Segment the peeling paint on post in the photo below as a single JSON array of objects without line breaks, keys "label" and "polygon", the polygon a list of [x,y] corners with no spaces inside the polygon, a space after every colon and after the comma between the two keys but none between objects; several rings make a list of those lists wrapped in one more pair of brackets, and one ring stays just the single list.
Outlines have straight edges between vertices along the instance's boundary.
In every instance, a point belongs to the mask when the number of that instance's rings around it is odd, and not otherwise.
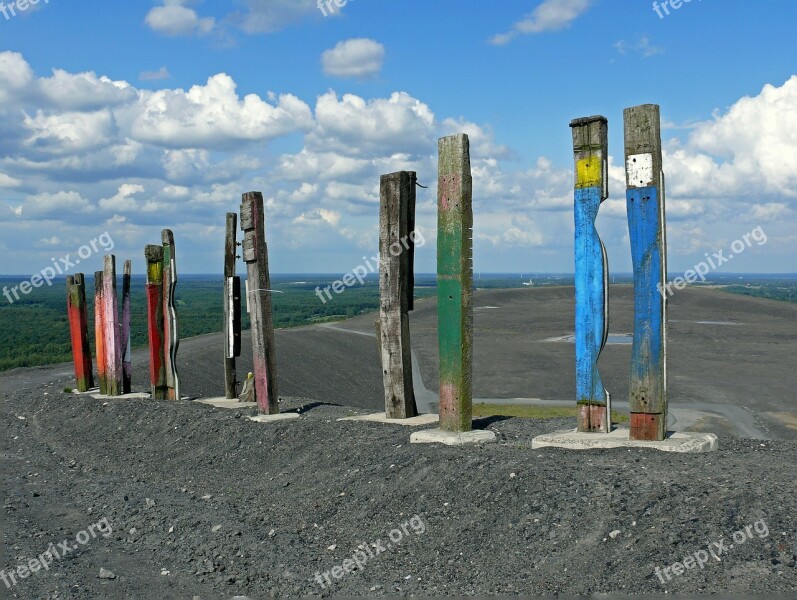
[{"label": "peeling paint on post", "polygon": [[146,245],[145,250],[145,257],[147,268],[145,285],[148,321],[148,331],[150,362],[150,382],[152,399],[168,399],[168,388],[166,382],[164,351],[165,347],[163,333],[163,247],[158,245]]},{"label": "peeling paint on post", "polygon": [[224,339],[225,397],[232,400],[237,397],[236,357],[240,357],[241,347],[241,280],[236,275],[236,258],[237,240],[236,236],[237,224],[237,213],[226,213],[225,253],[224,264]]},{"label": "peeling paint on post", "polygon": [[632,351],[630,386],[631,440],[664,440],[666,433],[667,411],[666,378],[666,296],[661,292],[666,281],[666,235],[664,178],[662,167],[659,106],[648,104],[625,109],[624,113],[627,190],[627,207],[634,278],[634,333]]},{"label": "peeling paint on post", "polygon": [[179,346],[179,336],[178,323],[175,299],[175,291],[177,280],[174,237],[172,231],[165,228],[162,232],[163,258],[163,326],[164,356],[166,376],[166,382],[168,389],[168,399],[175,400],[180,400],[180,383],[176,363],[177,353]]},{"label": "peeling paint on post", "polygon": [[243,195],[240,210],[241,228],[244,232],[243,249],[243,259],[247,266],[247,302],[250,315],[253,352],[255,394],[259,410],[263,414],[279,414],[276,369],[276,354],[273,323],[273,314],[264,217],[263,198],[261,192],[250,192]]},{"label": "peeling paint on post", "polygon": [[385,397],[386,417],[390,419],[402,419],[418,416],[413,388],[409,318],[408,312],[413,295],[411,269],[414,246],[410,238],[414,238],[414,215],[409,214],[414,211],[415,201],[416,173],[404,171],[381,176],[380,184],[380,232],[379,245],[380,267],[380,318],[378,330]]},{"label": "peeling paint on post", "polygon": [[95,274],[94,323],[95,341],[97,360],[98,384],[101,395],[107,393],[107,375],[106,362],[105,339],[105,326],[106,326],[104,313],[103,284],[103,271],[97,271]]},{"label": "peeling paint on post", "polygon": [[601,204],[608,196],[608,126],[606,117],[595,116],[576,119],[571,122],[575,168],[574,212],[575,220],[575,340],[576,362],[576,396],[578,407],[578,431],[608,433],[611,429],[611,410],[609,393],[605,390],[598,368],[598,360],[608,337],[608,263],[605,248],[598,234],[595,223]]},{"label": "peeling paint on post", "polygon": [[103,314],[105,320],[104,329],[104,345],[106,357],[106,383],[107,389],[106,394],[110,396],[118,396],[122,394],[122,357],[118,306],[115,255],[105,255],[104,260],[103,287],[103,301],[104,305]]},{"label": "peeling paint on post", "polygon": [[439,409],[441,430],[453,432],[464,432],[472,430],[472,239],[473,216],[472,209],[472,183],[468,135],[459,134],[439,139],[437,273],[438,301],[438,325],[440,397]]},{"label": "peeling paint on post", "polygon": [[120,324],[121,334],[122,362],[122,391],[125,395],[131,393],[132,375],[131,334],[130,323],[131,325],[131,309],[130,302],[132,261],[125,260],[123,270],[122,301],[121,320]]},{"label": "peeling paint on post", "polygon": [[86,392],[94,386],[92,359],[88,335],[88,321],[84,274],[78,273],[73,276],[67,276],[67,306],[77,391]]}]

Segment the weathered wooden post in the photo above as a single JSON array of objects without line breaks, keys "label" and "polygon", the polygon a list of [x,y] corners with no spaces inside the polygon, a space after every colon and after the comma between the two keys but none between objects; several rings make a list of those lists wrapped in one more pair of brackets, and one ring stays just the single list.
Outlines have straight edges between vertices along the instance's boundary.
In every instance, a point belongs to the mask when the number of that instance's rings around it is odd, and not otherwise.
[{"label": "weathered wooden post", "polygon": [[225,394],[227,399],[235,399],[237,394],[236,357],[240,357],[241,347],[241,282],[240,277],[236,276],[237,224],[237,213],[226,213],[226,222],[225,250],[224,269],[224,331],[225,335],[224,352],[225,380]]},{"label": "weathered wooden post", "polygon": [[463,133],[439,139],[439,146],[437,260],[439,370],[439,399],[440,429],[451,432],[465,432],[472,430],[472,329],[473,325],[472,296],[472,181],[469,151],[469,137]]},{"label": "weathered wooden post", "polygon": [[175,297],[177,278],[174,237],[172,231],[165,228],[162,232],[163,260],[162,276],[163,280],[163,324],[164,356],[167,388],[168,386],[167,398],[171,400],[181,400],[180,383],[176,365],[177,352],[179,347],[179,336]]},{"label": "weathered wooden post", "polygon": [[664,179],[662,161],[659,106],[648,104],[625,109],[624,114],[626,170],[627,180],[627,207],[634,278],[634,323],[630,385],[630,438],[634,440],[663,440],[666,434],[667,410],[666,379],[666,296],[663,292],[666,281],[666,240]]},{"label": "weathered wooden post", "polygon": [[92,359],[88,335],[88,321],[84,274],[78,273],[73,276],[67,276],[67,304],[69,324],[77,390],[85,393],[94,387]]},{"label": "weathered wooden post", "polygon": [[243,194],[240,210],[241,229],[244,233],[243,248],[243,259],[247,266],[247,283],[248,307],[250,315],[254,366],[255,396],[261,414],[279,414],[276,369],[276,355],[273,322],[273,316],[267,248],[265,233],[263,198],[261,192],[250,192]]},{"label": "weathered wooden post", "polygon": [[120,324],[121,336],[120,340],[122,351],[122,391],[125,395],[131,393],[132,379],[131,333],[130,325],[131,323],[131,310],[130,299],[131,285],[132,263],[131,259],[124,262],[123,273],[122,298],[121,320]]},{"label": "weathered wooden post", "polygon": [[380,234],[379,245],[380,267],[380,323],[378,330],[385,396],[386,416],[390,419],[402,419],[418,416],[413,389],[409,318],[408,312],[413,294],[410,267],[414,245],[410,240],[414,233],[410,226],[414,224],[414,216],[409,215],[415,204],[416,173],[403,171],[382,176],[380,184]]},{"label": "weathered wooden post", "polygon": [[598,359],[608,337],[608,268],[606,251],[595,227],[595,223],[601,204],[608,196],[608,126],[606,117],[595,116],[571,120],[575,166],[574,214],[575,218],[575,338],[576,362],[576,395],[578,407],[578,432],[611,432],[611,410],[609,393],[605,390],[598,368]]},{"label": "weathered wooden post", "polygon": [[105,308],[103,278],[103,271],[97,271],[95,274],[95,296],[94,300],[95,338],[95,343],[97,359],[97,366],[99,390],[101,394],[107,394],[107,372],[105,342],[105,332],[106,322],[104,312]]},{"label": "weathered wooden post", "polygon": [[148,334],[150,359],[149,364],[151,391],[152,399],[168,399],[168,387],[166,381],[165,361],[164,354],[165,347],[163,331],[163,247],[158,245],[146,245],[145,250],[145,258],[147,267],[145,284],[148,320]]},{"label": "weathered wooden post", "polygon": [[104,334],[106,361],[106,382],[107,388],[106,395],[111,396],[118,396],[122,394],[122,358],[118,306],[115,255],[105,255],[104,260],[103,287],[103,299],[104,305],[103,314],[105,319]]}]

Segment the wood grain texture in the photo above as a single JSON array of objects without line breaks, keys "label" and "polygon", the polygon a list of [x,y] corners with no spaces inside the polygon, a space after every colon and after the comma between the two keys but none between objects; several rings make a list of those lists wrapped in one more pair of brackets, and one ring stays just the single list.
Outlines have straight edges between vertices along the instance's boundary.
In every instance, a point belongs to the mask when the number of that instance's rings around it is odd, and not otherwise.
[{"label": "wood grain texture", "polygon": [[104,306],[103,315],[105,320],[104,331],[106,362],[106,394],[110,396],[117,396],[122,394],[122,362],[121,335],[118,307],[116,268],[116,260],[114,255],[105,255],[104,260],[103,285],[103,300]]},{"label": "wood grain texture", "polygon": [[104,312],[105,306],[103,296],[104,292],[103,285],[103,271],[97,271],[95,275],[94,324],[95,344],[97,359],[98,386],[101,394],[107,394],[107,388],[106,357],[105,344],[105,321]]},{"label": "wood grain texture", "polygon": [[415,249],[410,240],[414,218],[410,213],[415,203],[416,173],[404,171],[381,176],[380,184],[380,230],[379,245],[380,267],[380,351],[387,418],[402,419],[418,416],[414,394],[412,374],[409,318],[408,312],[411,299],[410,255]]},{"label": "wood grain texture", "polygon": [[73,276],[67,276],[67,308],[77,391],[85,392],[94,387],[93,369],[91,351],[88,334],[88,321],[84,274],[78,273]]},{"label": "wood grain texture", "polygon": [[150,359],[149,365],[151,393],[152,399],[168,399],[168,388],[166,380],[165,361],[164,355],[165,349],[164,337],[163,296],[163,247],[159,245],[146,245],[145,250],[145,259],[147,268],[145,286],[148,322],[148,332]]},{"label": "wood grain texture", "polygon": [[226,224],[224,258],[224,351],[225,393],[226,398],[233,399],[238,396],[237,388],[236,357],[240,356],[241,348],[241,287],[240,278],[236,276],[237,224],[237,213],[226,213]]},{"label": "wood grain texture", "polygon": [[175,293],[177,282],[176,256],[173,232],[165,228],[162,232],[163,262],[163,321],[164,361],[166,376],[166,382],[168,389],[168,399],[177,400],[181,399],[180,390],[180,382],[177,367],[177,355],[179,347],[179,332]]},{"label": "wood grain texture", "polygon": [[132,363],[131,340],[131,305],[130,300],[132,268],[132,260],[125,260],[123,268],[122,301],[120,326],[121,336],[122,360],[122,392],[126,394],[130,393],[132,389]]},{"label": "wood grain texture", "polygon": [[606,252],[595,225],[601,204],[608,196],[608,125],[605,117],[596,116],[577,119],[571,122],[575,168],[574,212],[575,304],[576,401],[582,407],[579,412],[578,430],[588,432],[609,432],[611,427],[609,396],[604,387],[598,367],[598,361],[608,335],[608,264]]},{"label": "wood grain texture", "polygon": [[273,322],[273,313],[267,247],[265,235],[265,222],[262,192],[250,192],[243,195],[240,213],[240,224],[244,233],[243,246],[243,258],[247,266],[248,285],[247,290],[252,335],[255,395],[259,411],[263,414],[279,414],[276,371],[276,353]]},{"label": "wood grain texture", "polygon": [[627,192],[626,196],[634,281],[634,325],[630,381],[631,438],[642,440],[663,440],[666,434],[667,408],[666,379],[666,296],[662,291],[666,282],[666,235],[664,177],[662,171],[662,162],[659,106],[649,104],[629,108],[624,111]]},{"label": "wood grain texture", "polygon": [[439,140],[437,270],[438,296],[438,339],[440,363],[440,397],[439,408],[441,429],[454,432],[463,432],[472,430],[472,351],[473,329],[472,290],[472,233],[473,223],[472,200],[472,182],[468,135],[457,134]]}]

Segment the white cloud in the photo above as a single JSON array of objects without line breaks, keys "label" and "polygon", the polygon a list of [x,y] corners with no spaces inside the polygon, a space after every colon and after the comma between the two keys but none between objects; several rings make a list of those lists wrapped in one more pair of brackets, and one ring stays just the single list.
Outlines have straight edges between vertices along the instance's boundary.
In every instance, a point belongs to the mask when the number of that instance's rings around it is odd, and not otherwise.
[{"label": "white cloud", "polygon": [[219,74],[209,78],[205,86],[195,85],[187,92],[180,89],[151,92],[141,92],[142,99],[131,124],[131,131],[134,138],[140,141],[171,147],[223,147],[237,141],[265,140],[308,128],[312,125],[312,114],[307,104],[290,94],[280,96],[277,106],[269,104],[253,93],[240,99],[236,92],[237,84],[227,74]]},{"label": "white cloud", "polygon": [[592,0],[544,0],[537,8],[524,18],[513,25],[512,29],[508,32],[496,35],[491,39],[491,43],[497,45],[505,45],[519,35],[528,34],[535,34],[550,31],[560,30],[567,27],[590,7]]},{"label": "white cloud", "polygon": [[246,13],[233,15],[233,19],[243,31],[250,34],[265,33],[273,33],[289,25],[309,16],[320,16],[316,0],[240,0],[246,9]]},{"label": "white cloud", "polygon": [[625,40],[620,40],[614,44],[615,49],[621,54],[625,55],[630,52],[638,54],[645,58],[664,53],[664,48],[659,46],[652,45],[650,39],[646,36],[640,36],[635,43],[626,42]]},{"label": "white cloud", "polygon": [[166,66],[162,66],[161,68],[155,71],[144,71],[139,74],[139,80],[144,81],[158,81],[172,78]]},{"label": "white cloud", "polygon": [[31,217],[65,218],[69,214],[84,214],[92,212],[94,208],[89,200],[83,198],[79,192],[73,191],[60,191],[56,193],[42,193],[27,197],[18,214],[22,216]]},{"label": "white cloud", "polygon": [[122,184],[115,195],[109,198],[104,198],[99,201],[99,207],[105,210],[121,212],[129,211],[133,211],[138,207],[138,202],[133,198],[136,194],[144,192],[145,188],[141,185],[137,184]]},{"label": "white cloud", "polygon": [[331,76],[346,78],[350,77],[361,78],[375,76],[381,71],[384,62],[385,50],[383,45],[373,40],[364,38],[356,38],[339,42],[334,48],[325,51],[322,56],[322,61],[324,73]]},{"label": "white cloud", "polygon": [[209,33],[215,25],[215,19],[211,17],[200,18],[196,11],[185,6],[187,0],[164,0],[164,5],[152,8],[145,17],[145,23],[154,31],[170,36],[191,35],[195,34],[202,35]]}]

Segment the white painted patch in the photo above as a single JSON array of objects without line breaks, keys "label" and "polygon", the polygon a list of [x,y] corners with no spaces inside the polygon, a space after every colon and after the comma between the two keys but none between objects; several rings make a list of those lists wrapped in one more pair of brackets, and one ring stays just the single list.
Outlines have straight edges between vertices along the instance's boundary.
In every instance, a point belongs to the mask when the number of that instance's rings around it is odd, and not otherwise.
[{"label": "white painted patch", "polygon": [[628,186],[637,188],[650,186],[655,184],[653,169],[653,156],[649,153],[642,154],[630,155],[627,159],[626,166]]}]

